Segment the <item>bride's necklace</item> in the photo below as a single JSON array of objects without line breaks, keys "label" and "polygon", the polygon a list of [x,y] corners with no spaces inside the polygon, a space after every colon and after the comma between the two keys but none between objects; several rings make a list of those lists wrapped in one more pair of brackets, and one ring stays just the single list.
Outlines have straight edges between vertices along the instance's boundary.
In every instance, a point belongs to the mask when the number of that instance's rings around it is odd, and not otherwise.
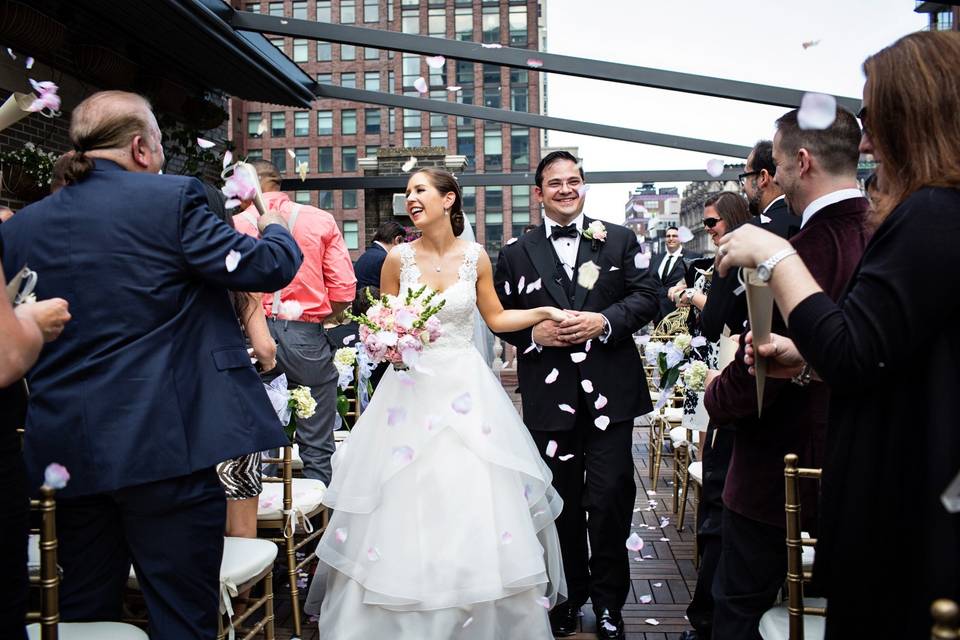
[{"label": "bride's necklace", "polygon": [[440,273],[442,270],[443,259],[445,258],[447,254],[451,252],[450,249],[442,254],[438,252],[437,258],[437,262],[434,268],[435,272]]}]

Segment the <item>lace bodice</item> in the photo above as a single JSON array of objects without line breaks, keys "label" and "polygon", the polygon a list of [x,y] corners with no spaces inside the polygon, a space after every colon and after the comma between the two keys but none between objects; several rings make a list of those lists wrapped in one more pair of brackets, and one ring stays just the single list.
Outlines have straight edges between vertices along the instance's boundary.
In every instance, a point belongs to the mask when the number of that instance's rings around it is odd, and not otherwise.
[{"label": "lace bodice", "polygon": [[[458,272],[458,281],[439,294],[445,301],[444,306],[437,315],[443,326],[443,336],[427,350],[446,348],[473,348],[474,320],[476,305],[477,261],[482,247],[474,242],[466,248],[463,261]],[[400,284],[400,294],[404,295],[410,289],[417,289],[422,286],[420,269],[416,262],[414,248],[409,244],[402,244],[400,248],[401,261]]]}]

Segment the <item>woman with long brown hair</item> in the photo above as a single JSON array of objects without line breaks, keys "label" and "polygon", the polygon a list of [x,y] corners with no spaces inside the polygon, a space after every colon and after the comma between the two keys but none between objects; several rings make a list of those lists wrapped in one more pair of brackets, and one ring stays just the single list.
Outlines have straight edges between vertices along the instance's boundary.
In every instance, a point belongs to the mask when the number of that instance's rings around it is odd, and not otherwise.
[{"label": "woman with long brown hair", "polygon": [[826,638],[929,638],[931,601],[938,598],[960,599],[960,514],[948,513],[940,497],[960,469],[960,436],[955,395],[960,387],[960,335],[950,321],[958,317],[960,302],[938,276],[955,271],[956,242],[960,232],[960,39],[960,32],[921,32],[907,36],[865,60],[862,153],[875,156],[881,201],[871,226],[876,229],[843,298],[836,304],[823,293],[797,255],[770,260],[790,244],[753,226],[743,228],[721,240],[721,270],[772,262],[769,283],[783,316],[789,319],[790,338],[777,336],[757,349],[768,361],[768,376],[793,377],[799,385],[815,376],[831,385],[828,448],[823,469],[821,523],[814,576],[828,597]]}]

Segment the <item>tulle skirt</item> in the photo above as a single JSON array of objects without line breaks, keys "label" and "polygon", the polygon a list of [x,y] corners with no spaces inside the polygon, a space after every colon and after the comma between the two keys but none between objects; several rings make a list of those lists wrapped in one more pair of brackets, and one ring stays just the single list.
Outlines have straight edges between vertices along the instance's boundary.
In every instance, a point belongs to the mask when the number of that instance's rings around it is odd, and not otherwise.
[{"label": "tulle skirt", "polygon": [[566,594],[555,522],[563,503],[550,484],[552,477],[509,398],[477,351],[470,349],[428,349],[420,364],[431,372],[388,372],[349,438],[333,457],[333,479],[323,502],[335,511],[316,553],[330,568],[319,626],[325,640],[400,638],[462,638],[469,640],[552,638],[546,611]]}]

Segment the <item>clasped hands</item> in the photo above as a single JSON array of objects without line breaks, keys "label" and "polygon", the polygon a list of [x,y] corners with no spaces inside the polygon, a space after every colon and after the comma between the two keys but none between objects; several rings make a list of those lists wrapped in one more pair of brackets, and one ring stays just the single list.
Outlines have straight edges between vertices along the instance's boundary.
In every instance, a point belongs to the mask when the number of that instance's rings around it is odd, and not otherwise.
[{"label": "clasped hands", "polygon": [[547,347],[563,347],[583,343],[602,335],[606,325],[603,315],[595,312],[568,310],[559,311],[566,316],[561,320],[559,315],[556,319],[543,320],[533,327],[532,337],[536,344]]}]

